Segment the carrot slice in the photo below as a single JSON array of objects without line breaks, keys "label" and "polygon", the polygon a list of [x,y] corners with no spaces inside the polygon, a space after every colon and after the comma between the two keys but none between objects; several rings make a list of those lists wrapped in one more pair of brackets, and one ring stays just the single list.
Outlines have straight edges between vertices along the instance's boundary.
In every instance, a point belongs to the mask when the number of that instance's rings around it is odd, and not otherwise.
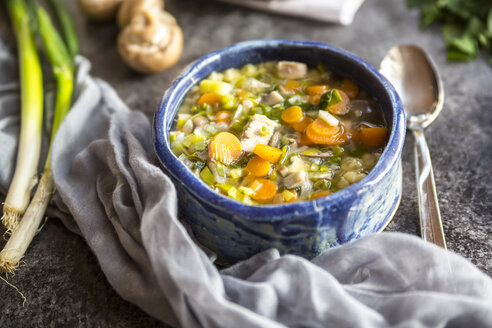
[{"label": "carrot slice", "polygon": [[[330,145],[335,145],[344,144],[347,140],[347,136],[342,127],[337,127],[339,131],[332,134],[321,134],[315,129],[314,122],[308,126],[306,130],[306,135],[309,140],[315,144]],[[333,129],[334,127],[329,126]],[[330,131],[336,131],[336,127],[335,130]]]},{"label": "carrot slice", "polygon": [[350,101],[348,95],[343,91],[339,89],[337,89],[342,99],[342,101],[327,108],[328,111],[333,114],[341,115],[346,114],[349,110],[349,106],[348,106]]},{"label": "carrot slice", "polygon": [[219,111],[215,116],[215,121],[218,122],[223,122],[227,123],[229,122],[231,117],[231,112],[229,111],[225,111]]},{"label": "carrot slice", "polygon": [[296,123],[301,121],[304,116],[304,114],[300,106],[291,106],[282,112],[281,117],[284,122],[289,123]]},{"label": "carrot slice", "polygon": [[387,128],[381,127],[361,127],[360,138],[364,146],[372,148],[376,148],[384,145],[386,139],[387,133]]},{"label": "carrot slice", "polygon": [[288,80],[285,84],[285,89],[290,92],[294,92],[299,90],[300,89],[300,85],[297,81],[293,80]]},{"label": "carrot slice", "polygon": [[332,126],[327,123],[323,120],[318,118],[313,121],[310,125],[313,132],[320,135],[335,135],[340,132],[340,128],[341,129],[339,125],[335,126]]},{"label": "carrot slice", "polygon": [[282,154],[282,150],[277,148],[262,144],[257,144],[254,149],[253,152],[254,153],[258,156],[272,163],[276,163],[279,159]]},{"label": "carrot slice", "polygon": [[199,98],[198,103],[200,105],[201,105],[205,103],[211,106],[213,106],[217,105],[221,103],[221,96],[218,94],[211,92],[207,93],[205,93]]},{"label": "carrot slice", "polygon": [[238,159],[242,155],[241,148],[241,144],[237,137],[232,134],[228,132],[220,132],[212,138],[209,145],[208,152],[210,158],[221,162],[225,164],[230,164]]},{"label": "carrot slice", "polygon": [[332,194],[332,192],[327,190],[323,190],[325,191],[319,191],[311,195],[310,199],[312,200],[317,199],[322,197],[327,196]]},{"label": "carrot slice", "polygon": [[266,202],[271,201],[274,197],[277,191],[277,185],[270,180],[262,178],[255,178],[248,186],[248,188],[252,189],[253,193],[250,197],[255,200],[262,202]]},{"label": "carrot slice", "polygon": [[315,144],[307,137],[305,133],[302,133],[300,137],[299,144],[302,146],[307,146]]},{"label": "carrot slice", "polygon": [[350,99],[357,97],[357,96],[359,92],[359,87],[353,82],[349,80],[345,79],[344,81],[343,79],[342,85],[338,87],[338,89],[344,91],[348,96]]},{"label": "carrot slice", "polygon": [[306,88],[306,92],[311,96],[318,95],[320,96],[326,92],[330,89],[330,86],[328,85],[311,85]]},{"label": "carrot slice", "polygon": [[247,163],[246,168],[251,174],[257,177],[263,177],[269,174],[271,170],[271,166],[270,162],[260,157],[254,157]]},{"label": "carrot slice", "polygon": [[313,121],[311,117],[305,116],[302,120],[296,123],[292,123],[291,126],[293,129],[299,132],[305,132],[306,129],[308,125],[312,123]]}]

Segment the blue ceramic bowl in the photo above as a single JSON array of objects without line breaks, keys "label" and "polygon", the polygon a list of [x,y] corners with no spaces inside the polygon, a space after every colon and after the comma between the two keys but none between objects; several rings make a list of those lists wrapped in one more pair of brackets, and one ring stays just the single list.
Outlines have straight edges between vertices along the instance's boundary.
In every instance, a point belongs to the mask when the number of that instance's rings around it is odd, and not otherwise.
[{"label": "blue ceramic bowl", "polygon": [[[188,67],[166,92],[154,117],[153,134],[156,152],[165,170],[175,183],[179,198],[180,217],[188,223],[200,243],[217,253],[219,263],[230,264],[247,258],[263,250],[274,247],[282,253],[296,254],[310,259],[324,250],[382,230],[392,218],[399,204],[402,189],[401,154],[405,133],[405,119],[402,103],[392,85],[370,65],[358,57],[343,50],[318,42],[278,40],[258,40],[239,43],[213,52],[202,57]],[[228,68],[242,66],[248,63],[258,63],[273,60],[290,60],[303,62],[315,66],[320,63],[345,77],[354,81],[376,98],[383,110],[390,132],[388,143],[378,163],[366,178],[332,195],[315,200],[278,205],[249,206],[217,193],[193,175],[171,151],[168,139],[168,132],[172,127],[174,118],[182,101],[191,87],[214,71],[222,71]]]}]

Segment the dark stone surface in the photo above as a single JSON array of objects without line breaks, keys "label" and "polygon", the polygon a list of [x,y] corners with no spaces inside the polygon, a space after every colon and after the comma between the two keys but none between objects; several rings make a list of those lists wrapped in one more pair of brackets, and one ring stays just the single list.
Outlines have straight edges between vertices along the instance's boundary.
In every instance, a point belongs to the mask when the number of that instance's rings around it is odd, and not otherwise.
[{"label": "dark stone surface", "polygon": [[[438,27],[422,31],[418,29],[418,14],[405,8],[404,1],[375,0],[364,3],[350,28],[266,14],[212,1],[168,0],[165,6],[178,18],[185,35],[184,53],[177,65],[164,73],[148,76],[141,76],[130,71],[119,58],[115,46],[117,30],[114,26],[95,26],[88,24],[81,15],[75,17],[81,40],[82,53],[92,61],[94,75],[109,82],[131,108],[145,112],[150,116],[158,104],[162,95],[173,79],[187,64],[207,52],[240,41],[252,39],[287,39],[323,41],[345,49],[358,55],[377,67],[389,47],[401,43],[417,43],[427,50],[436,62],[444,81],[446,97],[443,113],[426,132],[434,167],[442,215],[449,249],[469,259],[487,274],[492,275],[492,139],[492,68],[488,65],[486,55],[471,63],[449,63],[445,61],[444,47]],[[13,288],[0,281],[0,327],[159,327],[164,326],[118,296],[105,279],[95,258],[82,239],[66,230],[56,219],[50,219],[35,238],[25,257],[25,264],[19,272],[8,280],[19,288],[28,299],[22,308],[22,299]],[[403,195],[398,212],[386,230],[418,234],[419,228],[413,161],[413,139],[408,135],[403,155]],[[11,33],[8,27],[4,8],[0,12],[0,41],[11,44]]]}]

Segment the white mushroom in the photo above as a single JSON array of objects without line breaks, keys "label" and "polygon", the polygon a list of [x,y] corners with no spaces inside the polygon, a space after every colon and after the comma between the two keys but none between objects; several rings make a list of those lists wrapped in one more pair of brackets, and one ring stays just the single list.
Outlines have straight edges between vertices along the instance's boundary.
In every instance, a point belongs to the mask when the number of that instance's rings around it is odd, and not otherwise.
[{"label": "white mushroom", "polygon": [[134,70],[141,73],[152,73],[164,70],[175,64],[178,60],[181,54],[183,45],[183,36],[181,28],[178,26],[174,17],[165,11],[144,11],[133,18],[130,24],[123,29],[118,38],[118,50],[124,61]]},{"label": "white mushroom", "polygon": [[94,21],[99,22],[107,22],[113,19],[115,16],[119,6],[123,0],[78,0],[79,5],[84,14]]},{"label": "white mushroom", "polygon": [[164,6],[164,0],[125,0],[121,5],[118,11],[117,22],[118,20],[118,25],[121,29],[128,25],[131,22],[132,18],[145,11],[150,11],[150,12],[163,10]]},{"label": "white mushroom", "polygon": [[262,102],[267,105],[271,106],[276,104],[284,100],[284,99],[280,93],[276,91],[273,91],[269,93],[269,94],[262,97]]},{"label": "white mushroom", "polygon": [[283,183],[286,189],[291,189],[299,187],[300,187],[305,183],[307,176],[306,172],[304,171],[298,171],[290,174],[285,177]]}]

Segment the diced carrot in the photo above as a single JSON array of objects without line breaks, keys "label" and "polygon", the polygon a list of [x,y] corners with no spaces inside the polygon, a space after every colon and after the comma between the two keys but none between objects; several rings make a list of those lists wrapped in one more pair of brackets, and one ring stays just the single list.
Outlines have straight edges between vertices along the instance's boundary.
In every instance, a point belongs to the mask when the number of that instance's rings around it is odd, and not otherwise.
[{"label": "diced carrot", "polygon": [[293,80],[288,80],[285,84],[285,89],[290,92],[294,92],[299,90],[300,89],[300,85],[297,81]]},{"label": "diced carrot", "polygon": [[263,177],[269,174],[271,170],[271,163],[268,161],[260,157],[252,157],[254,158],[250,159],[246,166],[246,169],[253,175],[257,177]]},{"label": "diced carrot", "polygon": [[353,98],[357,97],[357,96],[359,92],[359,87],[353,82],[349,80],[345,79],[339,87],[338,85],[338,89],[343,91],[347,94],[349,98],[353,99]]},{"label": "diced carrot", "polygon": [[211,92],[207,93],[205,93],[199,98],[198,103],[200,105],[201,105],[205,103],[211,106],[213,106],[217,105],[221,103],[221,97],[219,94]]},{"label": "diced carrot", "polygon": [[256,145],[253,151],[256,155],[272,163],[276,163],[279,159],[282,154],[282,150],[277,148],[262,144],[256,144]]},{"label": "diced carrot", "polygon": [[238,96],[242,96],[246,94],[246,90],[242,89],[238,91],[237,94]]},{"label": "diced carrot", "polygon": [[209,145],[208,152],[210,158],[221,162],[225,164],[230,164],[235,161],[240,157],[242,153],[241,148],[241,144],[238,138],[232,134],[228,132],[220,132],[212,138]]},{"label": "diced carrot", "polygon": [[327,190],[322,190],[324,191],[319,191],[311,195],[310,199],[312,200],[317,199],[322,197],[327,196],[332,194],[332,192]]},{"label": "diced carrot", "polygon": [[311,96],[317,95],[320,96],[325,93],[330,89],[330,86],[328,85],[311,85],[306,88],[306,92]]},{"label": "diced carrot", "polygon": [[373,148],[381,147],[385,142],[387,134],[387,128],[381,127],[361,127],[360,138],[364,146],[368,147]]},{"label": "diced carrot", "polygon": [[313,122],[312,118],[308,116],[304,116],[302,120],[296,123],[294,123],[290,124],[293,129],[299,132],[305,132],[307,126]]},{"label": "diced carrot", "polygon": [[223,122],[227,123],[229,122],[231,117],[231,112],[229,111],[225,111],[219,111],[215,116],[215,121],[218,122]]},{"label": "diced carrot", "polygon": [[335,135],[340,132],[340,125],[334,126],[330,125],[323,120],[318,118],[317,118],[310,124],[312,131],[313,131],[317,134],[322,135]]},{"label": "diced carrot", "polygon": [[333,134],[326,134],[337,130],[330,126],[331,130],[324,130],[325,134],[321,134],[317,131],[320,131],[318,126],[317,128],[314,122],[308,126],[306,130],[306,135],[309,140],[315,144],[330,145],[337,145],[344,144],[347,140],[347,136],[344,132],[343,128],[338,127],[338,131]]},{"label": "diced carrot", "polygon": [[248,186],[248,188],[252,189],[253,193],[250,197],[255,200],[262,202],[266,202],[270,201],[274,198],[277,191],[277,185],[270,180],[262,178],[255,178]]},{"label": "diced carrot", "polygon": [[300,106],[291,106],[282,112],[281,117],[284,122],[289,123],[297,123],[301,121],[304,116],[304,114]]},{"label": "diced carrot", "polygon": [[333,114],[341,115],[346,114],[349,110],[349,105],[350,101],[348,95],[343,91],[339,89],[337,89],[342,99],[342,101],[327,108],[327,110]]}]

